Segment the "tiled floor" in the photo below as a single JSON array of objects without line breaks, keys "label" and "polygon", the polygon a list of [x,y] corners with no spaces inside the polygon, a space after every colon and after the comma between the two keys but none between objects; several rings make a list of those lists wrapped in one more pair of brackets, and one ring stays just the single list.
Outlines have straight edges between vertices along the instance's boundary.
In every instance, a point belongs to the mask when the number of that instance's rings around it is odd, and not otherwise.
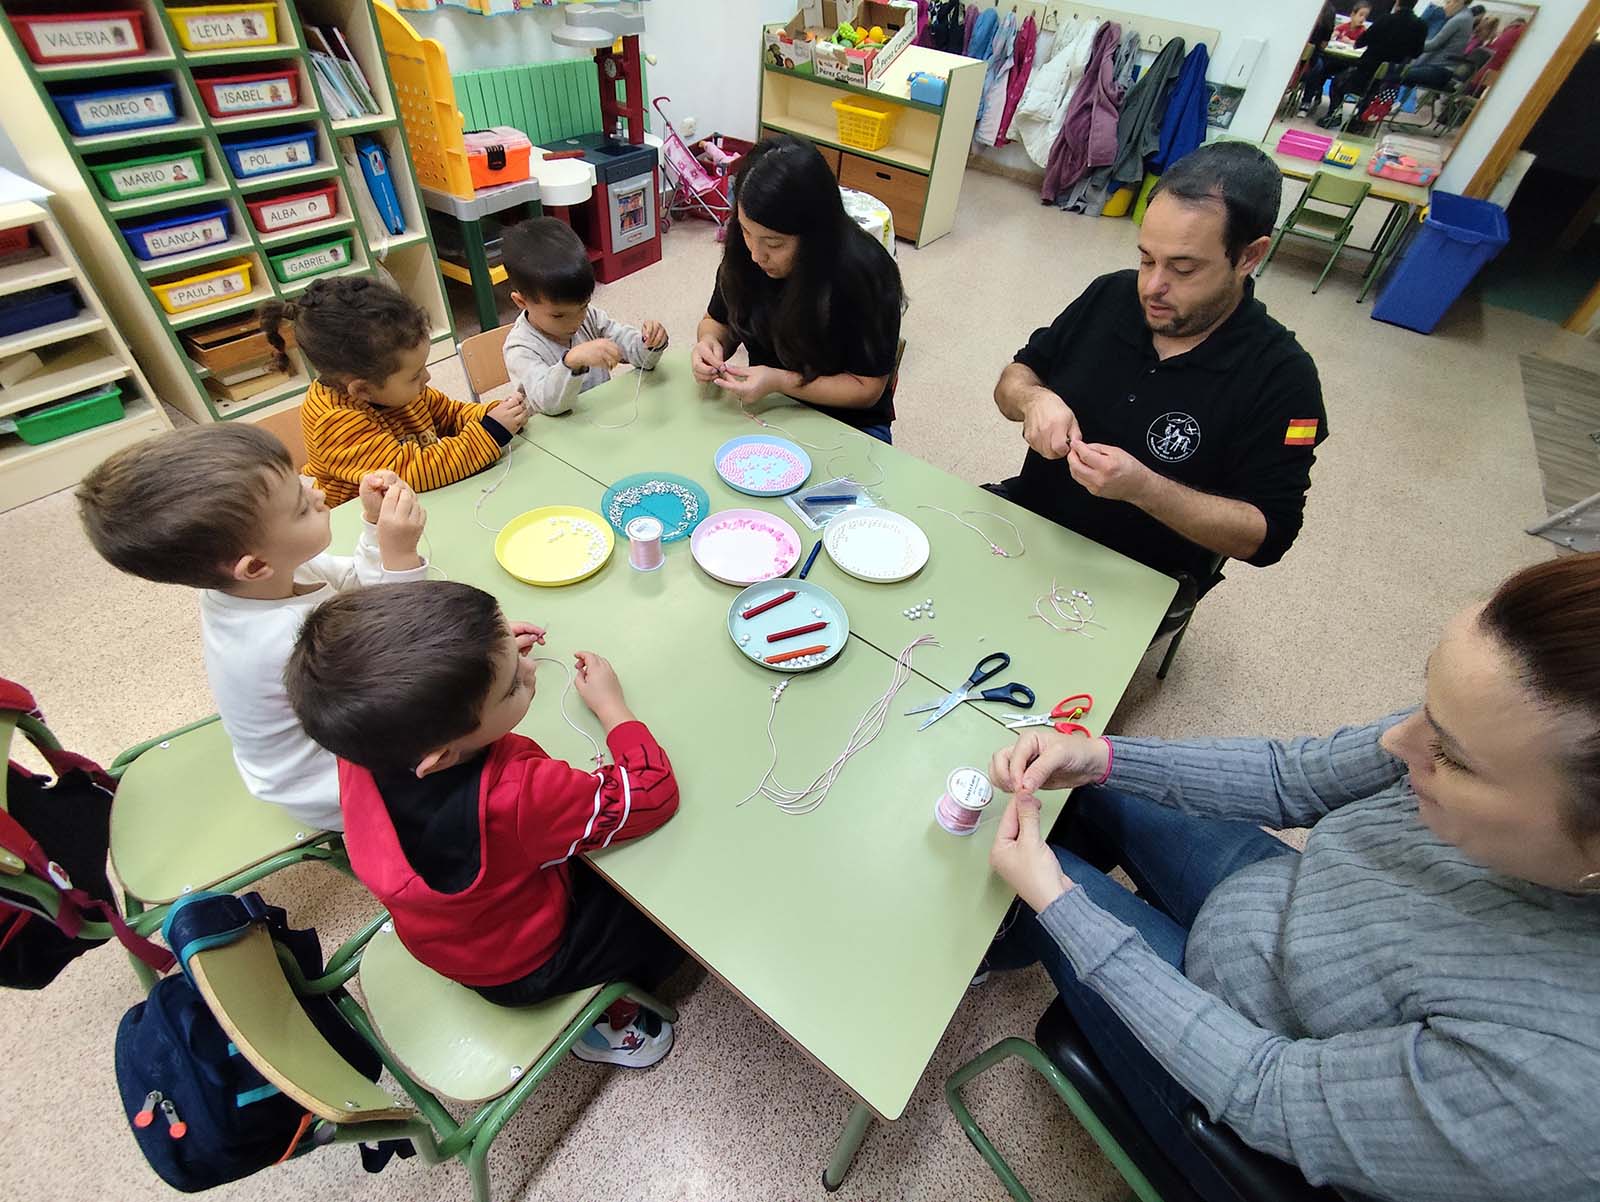
[{"label": "tiled floor", "polygon": [[[1369,320],[1354,261],[1311,296],[1316,267],[1286,245],[1259,291],[1318,361],[1332,435],[1318,461],[1303,535],[1285,562],[1266,571],[1237,566],[1201,609],[1170,679],[1158,686],[1149,659],[1115,719],[1120,731],[1145,734],[1318,732],[1416,701],[1423,659],[1446,615],[1552,548],[1520,532],[1544,507],[1518,372],[1518,353],[1570,351],[1571,338],[1537,320],[1463,303],[1431,339]],[[687,970],[671,984],[683,1004],[679,1047],[658,1069],[637,1075],[568,1063],[505,1132],[492,1159],[500,1199],[754,1200],[823,1197],[817,1179],[849,1101],[806,1057],[713,981]],[[923,250],[899,250],[910,299],[897,443],[971,481],[994,479],[1021,461],[1022,440],[989,401],[994,377],[1034,326],[1047,322],[1098,273],[1134,264],[1136,229],[1128,222],[1070,216],[1039,206],[1025,185],[969,173],[955,233]],[[1,515],[0,673],[29,683],[70,745],[99,756],[208,712],[192,596],[119,576],[96,559],[79,533],[68,493]],[[138,990],[120,955],[109,948],[83,958],[45,993],[6,995],[0,1034],[0,1175],[14,1195],[46,1202],[171,1198],[136,1153],[119,1110],[112,1072],[113,1032]],[[966,997],[902,1122],[872,1130],[839,1199],[1003,1199],[1004,1193],[943,1106],[942,1081],[956,1065],[1006,1034],[1029,1033],[1052,994],[1047,979],[1035,971],[992,980]],[[974,1107],[1040,1201],[1117,1199],[1123,1190],[1092,1145],[1044,1086],[1015,1065],[989,1074],[969,1090]],[[406,1162],[368,1179],[349,1150],[327,1151],[210,1195],[218,1199],[464,1199],[465,1171]],[[661,319],[679,345],[691,341],[719,254],[709,226],[686,222],[667,235],[664,262],[599,293],[598,303],[628,320]],[[359,889],[335,874],[307,868],[278,876],[265,891],[334,943],[366,909]],[[460,376],[445,369],[435,382],[460,390]]]}]

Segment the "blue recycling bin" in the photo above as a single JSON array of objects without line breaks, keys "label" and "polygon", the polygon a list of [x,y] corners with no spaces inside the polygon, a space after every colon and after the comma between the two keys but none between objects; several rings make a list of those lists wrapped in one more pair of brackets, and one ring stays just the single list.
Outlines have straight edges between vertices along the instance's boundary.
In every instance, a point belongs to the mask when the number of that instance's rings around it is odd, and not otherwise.
[{"label": "blue recycling bin", "polygon": [[1438,191],[1431,194],[1429,212],[1418,235],[1393,269],[1374,305],[1371,318],[1429,334],[1478,273],[1509,241],[1509,228],[1504,210],[1489,202]]}]

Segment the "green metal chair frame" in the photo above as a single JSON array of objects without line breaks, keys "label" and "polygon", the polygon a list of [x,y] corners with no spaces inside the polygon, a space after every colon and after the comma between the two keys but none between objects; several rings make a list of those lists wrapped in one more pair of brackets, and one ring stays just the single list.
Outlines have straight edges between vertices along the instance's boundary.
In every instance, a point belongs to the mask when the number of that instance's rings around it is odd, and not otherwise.
[{"label": "green metal chair frame", "polygon": [[[494,1139],[579,1039],[617,999],[629,998],[673,1021],[675,1009],[626,982],[615,982],[595,991],[526,1070],[500,1095],[484,1103],[459,1124],[438,1099],[403,1067],[379,1037],[367,1013],[343,988],[360,968],[367,945],[390,919],[380,912],[332,956],[322,977],[306,981],[288,952],[272,948],[265,930],[258,928],[234,943],[196,953],[190,966],[209,1005],[242,1054],[275,1085],[333,1128],[331,1142],[411,1141],[427,1164],[459,1158],[469,1171],[475,1202],[491,1202],[487,1157]],[[416,1109],[382,1105],[374,1086],[358,1073],[304,1019],[295,997],[329,996],[347,1022],[372,1047]],[[239,1025],[235,999],[253,1007],[275,1006],[286,1021],[272,1021],[259,1033]],[[258,1043],[258,1034],[292,1040],[296,1066],[276,1063]],[[237,997],[221,998],[214,966],[228,961]],[[314,1059],[313,1072],[322,1079],[320,1091],[303,1070]],[[330,1092],[327,1085],[342,1075],[344,1084]]]},{"label": "green metal chair frame", "polygon": [[[325,862],[349,875],[350,871],[341,836],[336,832],[316,831],[291,847],[276,851],[213,880],[193,882],[192,888],[233,893],[292,865],[310,861]],[[164,748],[192,733],[206,729],[219,721],[218,715],[212,715],[131,747],[118,754],[106,771],[119,781],[140,758],[155,749]],[[139,934],[148,936],[158,930],[171,904],[171,900],[154,901],[136,895],[119,876],[124,914],[129,926]],[[146,990],[154,986],[155,976],[148,967],[136,960],[131,960],[134,970]],[[111,848],[113,866],[117,859],[118,837],[114,802]]]},{"label": "green metal chair frame", "polygon": [[[1331,252],[1312,290],[1313,295],[1319,290],[1349,239],[1357,212],[1371,190],[1370,182],[1337,176],[1319,170],[1312,177],[1294,208],[1279,226],[1257,273],[1258,277],[1265,272],[1285,235],[1289,233],[1331,246]],[[1345,210],[1339,214],[1311,207],[1312,202]]]},{"label": "green metal chair frame", "polygon": [[1032,1202],[1032,1197],[982,1129],[961,1097],[960,1089],[975,1077],[1002,1061],[1016,1057],[1039,1073],[1063,1101],[1128,1185],[1139,1202],[1163,1202],[1162,1197],[1120,1145],[1079,1091],[1039,1047],[1020,1037],[1008,1037],[958,1069],[948,1078],[945,1088],[946,1101],[969,1139],[982,1155],[1015,1202]]},{"label": "green metal chair frame", "polygon": [[1304,76],[1315,53],[1316,47],[1308,42],[1303,49],[1291,79],[1278,106],[1277,115],[1280,119],[1288,116],[1295,110],[1304,90]]}]

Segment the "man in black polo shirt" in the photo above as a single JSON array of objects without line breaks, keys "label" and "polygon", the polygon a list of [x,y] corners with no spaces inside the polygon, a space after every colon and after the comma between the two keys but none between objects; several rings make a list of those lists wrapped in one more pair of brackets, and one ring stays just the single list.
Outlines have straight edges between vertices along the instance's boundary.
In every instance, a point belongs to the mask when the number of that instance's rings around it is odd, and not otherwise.
[{"label": "man in black polo shirt", "polygon": [[1244,142],[1220,142],[1204,145],[1168,169],[1153,190],[1139,238],[1140,268],[1101,276],[1049,326],[1038,330],[1001,375],[993,396],[1002,414],[1021,424],[1029,449],[1020,474],[991,490],[1119,552],[1179,579],[1181,585],[1164,629],[1171,629],[1220,576],[1214,568],[1218,555],[1264,567],[1283,557],[1299,531],[1315,448],[1327,434],[1316,366],[1294,338],[1254,297],[1251,275],[1269,246],[1281,196],[1281,174],[1266,154]]}]

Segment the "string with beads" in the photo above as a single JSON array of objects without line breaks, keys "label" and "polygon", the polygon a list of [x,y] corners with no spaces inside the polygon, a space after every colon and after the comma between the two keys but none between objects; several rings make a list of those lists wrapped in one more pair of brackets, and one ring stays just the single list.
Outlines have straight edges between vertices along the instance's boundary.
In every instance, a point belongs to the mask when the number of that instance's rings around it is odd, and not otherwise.
[{"label": "string with beads", "polygon": [[809,814],[819,808],[851,759],[870,745],[883,730],[896,695],[911,676],[910,660],[917,647],[941,645],[931,636],[921,636],[907,645],[897,658],[889,687],[867,710],[858,721],[841,753],[802,790],[782,786],[776,779],[779,757],[774,730],[775,718],[779,701],[794,679],[786,678],[773,687],[766,731],[772,758],[758,785],[736,804],[741,807],[756,796],[765,797],[787,814]]},{"label": "string with beads", "polygon": [[[1105,625],[1094,618],[1094,600],[1088,593],[1080,589],[1062,590],[1053,577],[1050,590],[1036,599],[1034,611],[1029,617],[1039,619],[1058,632],[1076,633],[1088,638],[1093,638],[1085,628],[1092,625],[1105,629]],[[1061,624],[1051,619],[1044,611],[1047,605]]]},{"label": "string with beads", "polygon": [[489,497],[499,489],[509,475],[511,468],[515,450],[514,445],[507,447],[504,456],[504,466],[497,476],[481,490],[473,509],[474,521],[479,527],[493,534],[498,534],[503,527],[490,527],[481,520],[481,509]]},{"label": "string with beads", "polygon": [[[1024,557],[1026,551],[1024,540],[1018,527],[1004,516],[984,510],[966,509],[956,512],[935,505],[919,504],[916,508],[936,511],[945,514],[984,539],[994,556],[1011,559]],[[964,515],[988,517],[1004,523],[1010,528],[1016,539],[1018,548],[1014,554],[998,544],[986,533],[977,526],[965,520]]]},{"label": "string with beads", "polygon": [[859,435],[865,447],[867,465],[876,471],[876,477],[871,480],[860,480],[850,473],[840,473],[834,465],[843,455],[836,455],[830,458],[825,466],[825,472],[831,477],[845,480],[859,488],[871,488],[883,483],[885,475],[882,465],[874,456],[873,451],[877,440],[867,435]]}]

